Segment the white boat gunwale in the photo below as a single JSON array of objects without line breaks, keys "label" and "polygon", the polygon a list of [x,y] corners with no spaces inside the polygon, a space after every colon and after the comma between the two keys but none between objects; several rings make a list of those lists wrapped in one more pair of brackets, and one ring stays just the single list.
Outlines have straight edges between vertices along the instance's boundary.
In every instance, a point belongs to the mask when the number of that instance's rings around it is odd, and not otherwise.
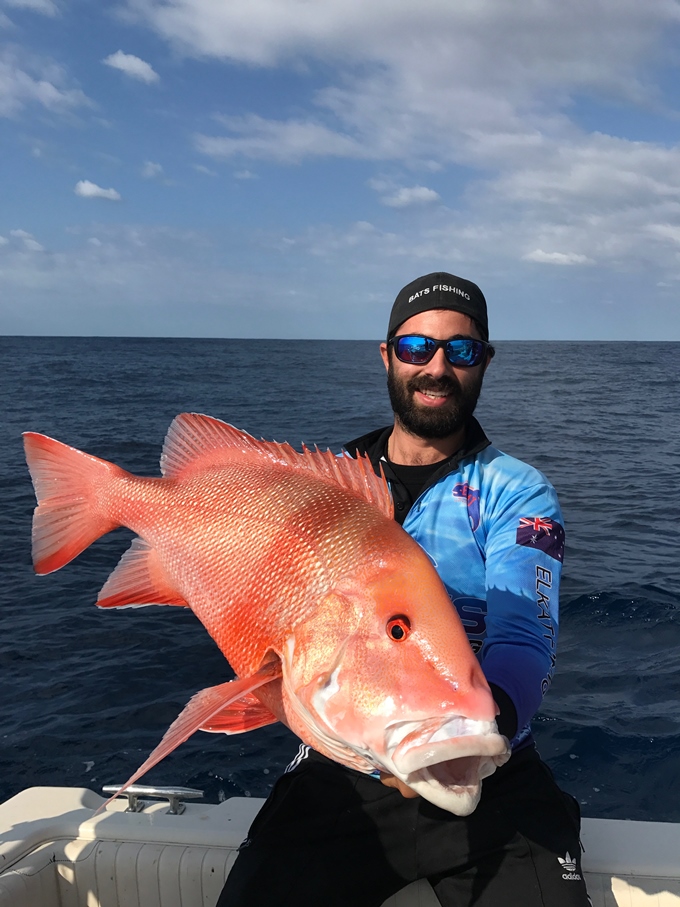
[{"label": "white boat gunwale", "polygon": [[[0,806],[0,907],[42,907],[39,902],[17,900],[19,889],[29,891],[34,877],[54,873],[54,887],[67,885],[77,871],[86,872],[82,864],[109,848],[108,860],[121,865],[120,853],[140,854],[145,848],[157,858],[165,848],[179,866],[182,860],[193,867],[187,875],[195,874],[202,853],[211,853],[213,879],[196,902],[207,907],[235,859],[238,847],[263,799],[234,797],[217,804],[188,802],[183,815],[168,814],[168,802],[153,801],[138,812],[126,812],[128,800],[119,798],[97,814],[105,799],[87,788],[38,787],[26,789]],[[583,867],[595,907],[680,907],[680,824],[584,818],[582,832],[584,846]],[[385,903],[393,907],[437,904],[429,886],[416,883]],[[68,897],[68,904],[128,907],[90,891],[85,900]],[[159,893],[156,903],[176,907],[166,893],[164,900]],[[100,842],[101,848],[87,847],[90,842]],[[119,886],[123,890],[130,886],[127,881]],[[58,894],[53,903],[62,904]]]}]

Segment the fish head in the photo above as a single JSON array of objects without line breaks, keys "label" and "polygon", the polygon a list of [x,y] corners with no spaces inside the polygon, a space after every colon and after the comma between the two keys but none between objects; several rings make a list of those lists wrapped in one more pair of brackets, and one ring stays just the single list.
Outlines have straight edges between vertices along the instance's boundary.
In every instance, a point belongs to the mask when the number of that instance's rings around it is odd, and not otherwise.
[{"label": "fish head", "polygon": [[307,624],[291,643],[288,670],[284,669],[288,694],[295,697],[298,715],[313,719],[319,749],[337,760],[367,770],[377,769],[395,775],[431,802],[460,816],[472,813],[480,797],[482,780],[510,757],[508,741],[498,733],[495,721],[498,709],[457,614],[438,575],[422,549],[409,539],[408,557],[400,556],[391,570],[384,554],[378,569],[365,571],[358,579],[344,581],[321,603],[317,619]]}]

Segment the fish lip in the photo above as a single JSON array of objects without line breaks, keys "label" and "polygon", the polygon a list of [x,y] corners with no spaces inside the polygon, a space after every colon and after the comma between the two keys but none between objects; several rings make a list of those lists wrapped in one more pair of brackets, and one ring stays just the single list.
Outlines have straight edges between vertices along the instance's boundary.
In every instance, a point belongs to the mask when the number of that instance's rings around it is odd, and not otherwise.
[{"label": "fish lip", "polygon": [[419,722],[403,722],[388,729],[388,749],[393,764],[399,773],[408,774],[436,764],[469,757],[509,757],[510,751],[508,740],[498,733],[495,721],[478,721],[459,716],[444,721],[434,720]]}]

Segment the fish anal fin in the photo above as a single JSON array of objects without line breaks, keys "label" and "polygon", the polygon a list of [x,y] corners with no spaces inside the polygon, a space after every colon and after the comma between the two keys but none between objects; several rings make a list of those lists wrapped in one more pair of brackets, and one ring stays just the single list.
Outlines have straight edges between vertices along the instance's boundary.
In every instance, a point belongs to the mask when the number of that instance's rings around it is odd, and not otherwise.
[{"label": "fish anal fin", "polygon": [[221,710],[202,726],[199,730],[215,733],[223,733],[231,735],[242,733],[272,724],[279,720],[253,693],[250,693]]},{"label": "fish anal fin", "polygon": [[183,596],[174,588],[160,562],[157,551],[144,540],[137,538],[123,555],[117,566],[109,577],[99,594],[97,602],[98,607],[105,608],[139,607],[153,604],[166,605],[189,606]]},{"label": "fish anal fin", "polygon": [[384,474],[376,475],[368,458],[362,455],[355,459],[346,455],[337,456],[331,451],[310,450],[304,446],[301,454],[288,444],[259,440],[217,419],[202,414],[182,413],[174,419],[167,433],[161,459],[161,472],[167,478],[181,478],[196,470],[228,466],[244,459],[252,464],[257,457],[262,464],[314,475],[318,480],[340,487],[377,506],[386,517],[393,519],[393,503]]},{"label": "fish anal fin", "polygon": [[240,678],[212,687],[207,688],[195,694],[178,717],[169,727],[158,746],[154,749],[147,759],[122,787],[96,811],[101,812],[109,803],[142,777],[148,771],[186,740],[197,730],[209,722],[216,714],[254,690],[281,677],[281,666],[279,660],[266,664],[253,674],[244,678]]}]

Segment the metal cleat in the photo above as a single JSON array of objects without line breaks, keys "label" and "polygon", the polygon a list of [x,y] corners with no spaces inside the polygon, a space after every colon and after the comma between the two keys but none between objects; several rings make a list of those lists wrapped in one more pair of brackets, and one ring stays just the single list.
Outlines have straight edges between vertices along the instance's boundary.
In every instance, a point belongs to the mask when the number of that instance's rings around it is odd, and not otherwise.
[{"label": "metal cleat", "polygon": [[[185,810],[185,804],[183,800],[189,799],[202,798],[204,793],[200,790],[182,787],[159,787],[133,784],[121,793],[128,798],[128,806],[125,812],[142,812],[147,806],[151,805],[151,801],[142,798],[164,799],[169,802],[169,807],[165,814],[174,815],[181,815]],[[107,785],[102,788],[104,794],[116,794],[120,789],[120,785]]]}]

